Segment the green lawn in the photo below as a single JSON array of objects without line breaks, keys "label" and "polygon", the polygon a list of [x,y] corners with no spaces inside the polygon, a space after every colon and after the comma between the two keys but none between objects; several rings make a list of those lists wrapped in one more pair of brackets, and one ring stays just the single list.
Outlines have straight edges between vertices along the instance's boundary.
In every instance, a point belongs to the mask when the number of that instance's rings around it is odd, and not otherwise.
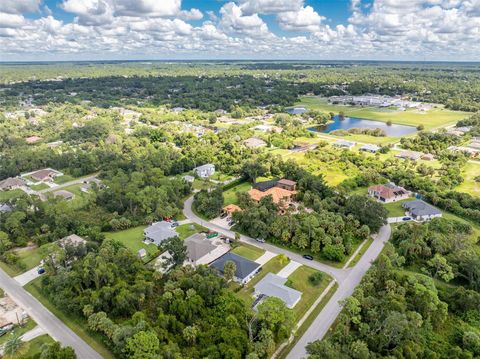
[{"label": "green lawn", "polygon": [[195,223],[190,223],[188,224],[184,224],[177,227],[176,226],[176,230],[178,233],[178,237],[183,240],[190,236],[191,235],[202,231],[206,231],[208,230],[204,227]]},{"label": "green lawn", "polygon": [[254,286],[264,277],[270,272],[274,273],[278,273],[281,269],[287,265],[289,261],[284,256],[280,255],[273,258],[264,265],[262,267],[261,271],[256,275],[237,293],[238,297],[242,299],[250,306],[253,302],[253,298]]},{"label": "green lawn", "polygon": [[106,238],[116,240],[122,243],[135,254],[142,248],[145,248],[149,255],[143,260],[147,261],[158,254],[159,250],[154,244],[147,245],[142,242],[144,238],[143,231],[146,227],[144,226],[140,226],[132,228],[126,230],[114,232],[104,232]]},{"label": "green lawn", "polygon": [[32,329],[37,325],[35,321],[31,318],[26,321],[28,322],[23,325],[24,326],[19,326],[18,324],[14,326],[13,330],[0,337],[0,345],[2,345],[9,340],[12,335],[15,334],[20,336],[24,334]]},{"label": "green lawn", "polygon": [[65,313],[57,308],[45,297],[41,291],[41,282],[42,278],[37,278],[26,285],[24,288],[29,292],[37,299],[50,311],[65,324],[85,341],[105,359],[114,359],[113,355],[101,340],[101,336],[95,333],[88,332],[87,323],[85,318]]},{"label": "green lawn", "polygon": [[209,179],[218,181],[223,182],[232,178],[233,176],[222,173],[223,172],[216,171],[213,175],[209,177]]},{"label": "green lawn", "polygon": [[251,260],[254,261],[260,257],[265,253],[265,250],[264,250],[260,248],[246,243],[242,243],[237,247],[232,250],[232,252],[246,258]]},{"label": "green lawn", "polygon": [[43,183],[38,183],[40,184],[35,184],[30,186],[31,189],[37,191],[43,190],[49,188],[49,186],[47,184]]},{"label": "green lawn", "polygon": [[332,279],[332,278],[325,273],[323,273],[323,280],[316,286],[310,283],[308,279],[310,275],[319,271],[307,266],[302,265],[293,272],[288,278],[286,285],[303,293],[301,299],[293,309],[296,321],[300,320],[314,303],[317,298],[321,295]]},{"label": "green lawn", "polygon": [[63,184],[67,182],[69,182],[75,180],[75,178],[69,175],[62,175],[64,176],[59,176],[54,178],[54,183],[59,184]]},{"label": "green lawn", "polygon": [[372,107],[362,107],[338,105],[329,104],[324,98],[305,96],[301,100],[297,105],[305,106],[311,109],[321,110],[327,112],[331,112],[338,113],[342,111],[348,116],[368,119],[386,122],[390,120],[394,123],[399,124],[415,126],[423,124],[427,130],[437,127],[441,127],[452,124],[470,115],[469,113],[458,111],[453,111],[445,109],[440,105],[436,105],[436,108],[424,112],[413,109],[405,111],[387,111]]},{"label": "green lawn", "polygon": [[199,190],[212,188],[213,187],[217,186],[218,185],[214,183],[207,180],[204,180],[196,178],[193,183],[193,189]]},{"label": "green lawn", "polygon": [[0,203],[2,203],[9,200],[13,198],[20,197],[21,195],[25,195],[25,192],[19,189],[14,189],[16,190],[4,191],[0,191]]},{"label": "green lawn", "polygon": [[17,253],[20,259],[20,261],[24,263],[26,267],[26,270],[29,270],[40,264],[41,260],[43,259],[41,254],[42,250],[40,249],[44,246],[41,247],[31,248],[26,247],[18,250]]},{"label": "green lawn", "polygon": [[246,192],[251,189],[251,184],[248,182],[243,182],[223,192],[224,201],[224,205],[234,204],[238,204],[238,199],[236,193],[239,192]]},{"label": "green lawn", "polygon": [[457,191],[468,193],[473,196],[480,197],[480,182],[476,182],[474,179],[475,177],[480,176],[480,164],[476,163],[467,163],[467,164],[462,172],[462,175],[465,181],[461,185],[456,188]]},{"label": "green lawn", "polygon": [[409,198],[409,199],[399,201],[390,203],[385,203],[383,204],[386,209],[387,209],[388,213],[388,217],[398,217],[405,216],[405,210],[402,206],[402,203],[413,200],[413,198]]},{"label": "green lawn", "polygon": [[36,355],[41,353],[43,345],[48,344],[46,345],[54,344],[54,340],[47,334],[45,334],[35,338],[29,342],[29,348],[27,353],[22,358],[26,359],[31,358]]},{"label": "green lawn", "polygon": [[88,195],[88,193],[82,192],[80,188],[81,188],[82,184],[74,184],[76,185],[72,185],[65,187],[63,187],[62,190],[64,190],[68,191],[72,193],[77,197],[83,197]]}]

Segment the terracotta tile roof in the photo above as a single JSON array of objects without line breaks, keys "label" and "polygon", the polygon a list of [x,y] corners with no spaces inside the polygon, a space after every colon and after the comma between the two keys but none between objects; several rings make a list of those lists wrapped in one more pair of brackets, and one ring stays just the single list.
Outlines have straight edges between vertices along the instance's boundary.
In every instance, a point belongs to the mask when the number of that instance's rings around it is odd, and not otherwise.
[{"label": "terracotta tile roof", "polygon": [[289,198],[297,192],[293,191],[290,191],[277,187],[273,187],[263,192],[256,189],[252,189],[248,192],[251,198],[256,201],[260,201],[263,197],[270,195],[272,196],[272,199],[275,204],[279,204],[279,203],[282,199]]},{"label": "terracotta tile roof", "polygon": [[229,204],[223,208],[223,211],[229,213],[233,213],[239,211],[241,211],[241,208],[238,206],[234,204]]},{"label": "terracotta tile roof", "polygon": [[403,188],[391,186],[381,185],[375,185],[368,188],[369,192],[373,191],[383,198],[387,199],[396,197],[397,196],[406,194],[406,192]]}]

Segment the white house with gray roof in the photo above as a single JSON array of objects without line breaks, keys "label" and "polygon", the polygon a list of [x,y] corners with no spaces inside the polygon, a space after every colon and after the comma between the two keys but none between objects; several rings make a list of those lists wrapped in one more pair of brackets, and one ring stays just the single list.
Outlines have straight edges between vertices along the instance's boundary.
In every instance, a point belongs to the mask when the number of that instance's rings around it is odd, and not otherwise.
[{"label": "white house with gray roof", "polygon": [[428,221],[434,218],[442,217],[442,212],[437,208],[423,201],[419,200],[413,200],[415,201],[404,202],[402,205],[403,208],[405,208],[409,216],[411,216],[414,220],[421,221]]},{"label": "white house with gray roof", "polygon": [[192,235],[185,239],[184,243],[186,248],[187,254],[187,264],[192,264],[190,265],[196,266],[204,264],[209,264],[229,251],[230,249],[229,245],[224,243],[218,238],[206,238],[206,235],[203,233],[197,233]]},{"label": "white house with gray roof", "polygon": [[276,297],[282,300],[289,309],[291,309],[301,300],[302,292],[296,290],[285,285],[287,278],[281,277],[273,273],[269,273],[256,284],[254,288],[254,296],[258,298],[258,297],[262,296],[269,297]]},{"label": "white house with gray roof", "polygon": [[172,227],[170,222],[164,221],[159,222],[155,222],[150,226],[144,229],[145,240],[154,243],[158,246],[164,241],[171,238],[177,236],[176,230]]},{"label": "white house with gray roof", "polygon": [[204,164],[206,165],[199,166],[193,169],[194,172],[198,177],[203,178],[207,178],[211,176],[215,173],[215,165],[213,164]]}]

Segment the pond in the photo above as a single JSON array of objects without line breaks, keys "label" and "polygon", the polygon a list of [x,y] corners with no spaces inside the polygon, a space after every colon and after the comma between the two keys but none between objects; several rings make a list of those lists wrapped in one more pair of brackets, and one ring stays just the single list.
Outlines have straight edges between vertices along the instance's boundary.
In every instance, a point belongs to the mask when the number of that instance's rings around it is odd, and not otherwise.
[{"label": "pond", "polygon": [[403,125],[393,124],[389,126],[384,122],[369,120],[360,118],[350,117],[346,117],[342,121],[338,115],[334,117],[333,122],[326,125],[321,126],[317,126],[308,128],[308,130],[315,132],[328,133],[332,131],[339,130],[348,130],[354,128],[365,128],[374,129],[379,128],[385,132],[387,136],[392,137],[399,137],[411,134],[417,131],[416,127]]}]

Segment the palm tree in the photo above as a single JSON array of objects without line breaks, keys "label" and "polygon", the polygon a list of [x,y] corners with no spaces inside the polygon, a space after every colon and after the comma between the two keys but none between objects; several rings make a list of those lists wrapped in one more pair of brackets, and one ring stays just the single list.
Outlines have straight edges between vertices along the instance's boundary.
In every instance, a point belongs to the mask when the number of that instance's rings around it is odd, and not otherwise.
[{"label": "palm tree", "polygon": [[3,353],[3,357],[6,359],[15,359],[23,357],[27,353],[29,345],[27,342],[23,342],[19,335],[12,333],[11,338],[5,343]]}]

